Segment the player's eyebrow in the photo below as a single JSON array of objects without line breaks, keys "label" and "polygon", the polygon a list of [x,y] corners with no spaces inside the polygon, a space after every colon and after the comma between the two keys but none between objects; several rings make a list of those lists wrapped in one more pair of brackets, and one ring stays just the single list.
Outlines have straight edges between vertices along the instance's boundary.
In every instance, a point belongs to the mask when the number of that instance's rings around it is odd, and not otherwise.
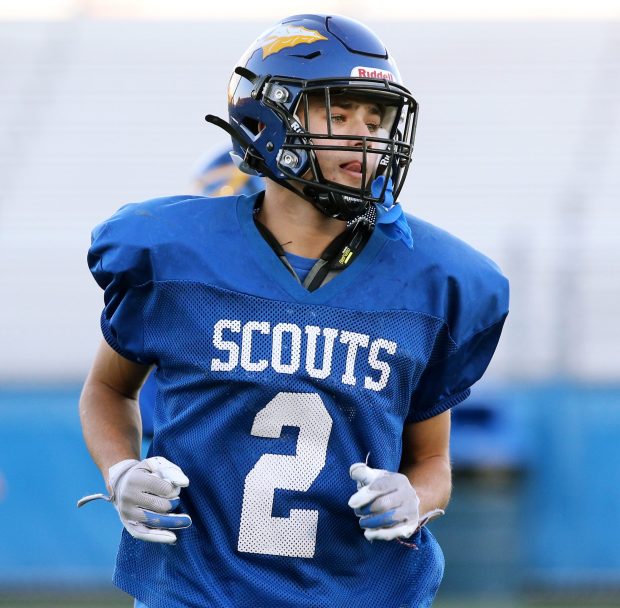
[{"label": "player's eyebrow", "polygon": [[362,106],[366,106],[370,113],[378,115],[379,117],[383,117],[384,111],[380,105],[376,103],[362,100],[346,99],[342,99],[334,98],[331,104],[332,108],[335,107],[348,110]]}]

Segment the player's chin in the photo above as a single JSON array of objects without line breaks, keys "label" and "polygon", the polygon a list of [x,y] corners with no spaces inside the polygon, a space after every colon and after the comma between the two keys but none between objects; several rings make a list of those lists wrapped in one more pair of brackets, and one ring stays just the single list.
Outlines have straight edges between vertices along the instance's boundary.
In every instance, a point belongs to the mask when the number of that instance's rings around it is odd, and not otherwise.
[{"label": "player's chin", "polygon": [[362,186],[362,173],[350,171],[344,169],[340,169],[336,172],[335,172],[330,181],[340,185],[345,186],[356,189],[360,189]]}]

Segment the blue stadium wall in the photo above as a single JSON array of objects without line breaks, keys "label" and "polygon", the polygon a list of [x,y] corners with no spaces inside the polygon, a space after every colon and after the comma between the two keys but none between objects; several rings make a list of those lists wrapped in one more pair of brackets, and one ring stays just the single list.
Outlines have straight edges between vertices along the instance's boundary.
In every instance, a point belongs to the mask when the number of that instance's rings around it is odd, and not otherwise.
[{"label": "blue stadium wall", "polygon": [[[559,592],[620,588],[620,388],[557,383],[553,384],[483,387],[454,412],[453,450],[455,489],[448,516],[430,525],[443,546],[447,564],[442,594],[490,593],[511,595],[529,588],[544,588]],[[75,501],[84,494],[103,491],[103,483],[83,444],[77,410],[79,387],[0,388],[0,591],[69,590],[109,589],[121,525],[113,508],[99,500],[78,511]]]}]

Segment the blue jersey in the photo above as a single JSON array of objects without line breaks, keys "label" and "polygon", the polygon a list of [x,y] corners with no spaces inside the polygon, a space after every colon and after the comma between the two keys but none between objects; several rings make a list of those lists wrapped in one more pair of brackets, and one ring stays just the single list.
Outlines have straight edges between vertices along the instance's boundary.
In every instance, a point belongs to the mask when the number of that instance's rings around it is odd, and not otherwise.
[{"label": "blue jersey", "polygon": [[132,361],[156,365],[157,394],[151,452],[179,465],[191,482],[181,493],[182,509],[192,516],[193,526],[178,533],[178,542],[171,546],[140,541],[123,532],[114,583],[152,608],[199,607],[309,607],[430,606],[443,574],[443,555],[433,536],[425,527],[412,538],[418,550],[394,542],[367,542],[347,501],[357,488],[348,473],[350,465],[367,459],[370,467],[399,470],[403,425],[440,414],[466,398],[471,385],[482,375],[494,352],[507,310],[507,282],[490,260],[441,230],[410,216],[414,250],[375,231],[358,258],[328,284],[310,293],[295,280],[261,236],[252,220],[256,195],[225,198],[170,197],[127,206],[95,229],[88,264],[106,296],[101,329],[110,346]]}]

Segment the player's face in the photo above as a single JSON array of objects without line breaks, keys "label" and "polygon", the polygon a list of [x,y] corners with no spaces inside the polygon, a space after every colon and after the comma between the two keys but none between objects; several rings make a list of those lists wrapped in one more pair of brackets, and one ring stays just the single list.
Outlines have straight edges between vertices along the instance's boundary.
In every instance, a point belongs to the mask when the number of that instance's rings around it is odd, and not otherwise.
[{"label": "player's face", "polygon": [[[349,148],[341,150],[316,150],[316,154],[323,176],[327,180],[355,188],[361,188],[363,176],[364,142],[356,137],[387,137],[388,132],[384,125],[386,112],[383,106],[370,100],[344,94],[331,96],[329,112],[323,95],[309,96],[307,108],[303,107],[298,112],[301,122],[310,133],[330,135],[337,139],[327,139],[315,138],[312,142],[316,145],[326,145]],[[366,152],[366,185],[372,180],[381,154]],[[385,146],[377,142],[366,141],[366,149],[382,150]]]}]

